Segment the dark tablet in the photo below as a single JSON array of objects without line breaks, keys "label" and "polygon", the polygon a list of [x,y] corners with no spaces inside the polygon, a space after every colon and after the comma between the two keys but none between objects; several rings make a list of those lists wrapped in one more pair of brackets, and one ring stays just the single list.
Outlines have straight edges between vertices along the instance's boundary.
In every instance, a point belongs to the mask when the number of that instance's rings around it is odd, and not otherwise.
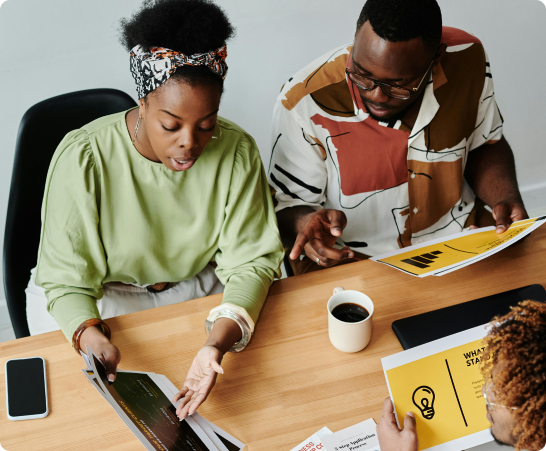
[{"label": "dark tablet", "polygon": [[506,314],[510,311],[510,307],[516,305],[523,300],[533,300],[546,302],[546,291],[540,284],[535,284],[448,307],[399,320],[393,322],[392,327],[403,348],[407,349],[490,322],[493,317]]}]

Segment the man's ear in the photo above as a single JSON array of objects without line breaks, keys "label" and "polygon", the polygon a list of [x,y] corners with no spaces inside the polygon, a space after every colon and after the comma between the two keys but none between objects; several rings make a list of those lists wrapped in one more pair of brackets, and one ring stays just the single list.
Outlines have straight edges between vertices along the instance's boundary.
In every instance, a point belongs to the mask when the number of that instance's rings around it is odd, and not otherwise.
[{"label": "man's ear", "polygon": [[434,66],[435,66],[441,61],[444,56],[446,52],[447,47],[447,43],[441,43],[434,57]]}]

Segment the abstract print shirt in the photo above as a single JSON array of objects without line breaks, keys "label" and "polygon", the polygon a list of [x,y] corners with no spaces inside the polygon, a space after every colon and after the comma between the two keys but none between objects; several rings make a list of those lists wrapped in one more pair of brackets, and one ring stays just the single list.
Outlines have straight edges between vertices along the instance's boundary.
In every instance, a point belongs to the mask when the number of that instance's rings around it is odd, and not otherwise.
[{"label": "abstract print shirt", "polygon": [[469,225],[474,214],[475,195],[463,176],[469,152],[485,144],[491,144],[502,139],[503,120],[496,103],[489,61],[480,40],[464,31],[444,26],[442,40],[448,45],[446,54],[429,76],[416,122],[411,130],[401,121],[379,122],[371,118],[363,106],[358,92],[345,73],[353,45],[346,45],[321,57],[294,75],[283,88],[276,102],[273,119],[272,152],[268,170],[270,184],[274,191],[276,211],[295,206],[341,210],[345,213],[348,223],[337,246],[349,246],[355,251],[371,256],[458,232]]}]

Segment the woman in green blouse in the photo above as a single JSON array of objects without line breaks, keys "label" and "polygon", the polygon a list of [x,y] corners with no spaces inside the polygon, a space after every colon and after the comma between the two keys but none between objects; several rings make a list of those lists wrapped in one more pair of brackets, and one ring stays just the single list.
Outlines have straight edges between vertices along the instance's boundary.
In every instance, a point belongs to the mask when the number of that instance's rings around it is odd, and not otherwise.
[{"label": "woman in green blouse", "polygon": [[[177,410],[181,418],[195,411],[212,389],[225,351],[243,349],[249,340],[270,286],[279,269],[283,252],[266,178],[255,142],[243,129],[218,115],[224,80],[227,71],[225,42],[234,32],[222,9],[205,0],[157,0],[146,4],[130,20],[122,22],[122,40],[131,53],[131,68],[140,99],[138,108],[101,118],[67,135],[57,149],[48,173],[42,213],[42,233],[35,282],[45,290],[48,310],[77,351],[89,348],[105,362],[109,379],[114,380],[121,353],[108,339],[109,332],[101,320],[101,309],[119,314],[132,309],[114,309],[118,304],[135,302],[142,308],[191,299],[196,293],[182,284],[194,281],[208,295],[218,278],[225,287],[222,304],[214,309],[207,320],[208,339],[193,361],[183,388],[174,400],[182,399]],[[153,298],[151,306],[141,296]]]}]

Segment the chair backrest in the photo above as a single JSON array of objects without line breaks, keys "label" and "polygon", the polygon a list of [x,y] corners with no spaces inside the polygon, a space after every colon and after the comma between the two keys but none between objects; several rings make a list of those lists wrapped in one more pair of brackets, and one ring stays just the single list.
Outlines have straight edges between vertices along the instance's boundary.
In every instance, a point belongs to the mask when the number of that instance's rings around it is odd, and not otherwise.
[{"label": "chair backrest", "polygon": [[26,316],[26,302],[25,289],[28,283],[31,269],[36,266],[41,226],[41,206],[47,173],[51,159],[58,145],[67,133],[103,116],[123,111],[135,106],[134,100],[124,92],[112,89],[94,89],[65,94],[45,100],[31,107],[24,115],[21,121],[17,138],[4,237],[3,272],[6,298],[12,324],[17,338],[28,336],[29,332]]}]

